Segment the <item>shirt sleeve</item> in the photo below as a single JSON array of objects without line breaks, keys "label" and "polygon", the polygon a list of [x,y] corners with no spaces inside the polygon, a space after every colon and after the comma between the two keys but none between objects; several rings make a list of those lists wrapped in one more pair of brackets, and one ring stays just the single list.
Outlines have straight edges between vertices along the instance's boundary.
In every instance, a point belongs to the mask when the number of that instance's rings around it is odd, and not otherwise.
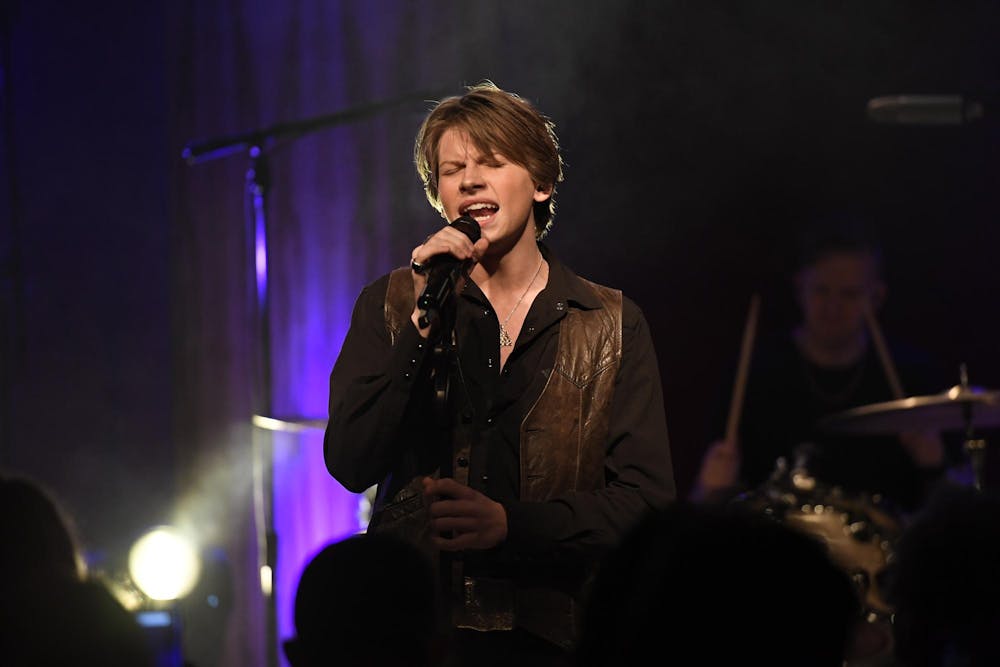
[{"label": "shirt sleeve", "polygon": [[612,400],[610,422],[605,459],[606,486],[599,491],[570,493],[545,502],[514,501],[506,504],[508,516],[508,537],[503,549],[512,558],[590,559],[615,546],[629,529],[648,511],[665,507],[675,499],[676,493],[658,363],[648,325],[640,309],[626,298],[623,305],[623,342],[622,359]]},{"label": "shirt sleeve", "polygon": [[426,433],[427,412],[414,403],[413,397],[428,393],[414,391],[414,385],[427,382],[428,346],[415,327],[409,323],[403,327],[393,345],[386,327],[384,309],[388,278],[384,277],[362,290],[355,304],[350,326],[340,353],[330,376],[329,419],[324,439],[324,457],[328,472],[348,490],[359,493],[382,480],[397,459],[401,449]]}]

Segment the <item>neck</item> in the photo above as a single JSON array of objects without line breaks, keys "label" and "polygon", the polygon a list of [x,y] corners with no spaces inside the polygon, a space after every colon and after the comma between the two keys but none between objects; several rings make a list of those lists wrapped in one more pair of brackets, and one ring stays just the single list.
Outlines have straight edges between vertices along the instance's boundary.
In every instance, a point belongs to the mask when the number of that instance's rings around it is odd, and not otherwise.
[{"label": "neck", "polygon": [[831,342],[822,340],[810,335],[804,327],[800,327],[795,330],[793,337],[800,351],[808,361],[822,367],[849,366],[859,361],[866,352],[868,344],[868,336],[862,332],[842,341]]},{"label": "neck", "polygon": [[511,250],[500,256],[485,256],[473,269],[470,276],[488,297],[491,291],[502,291],[522,288],[535,275],[542,260],[541,252],[533,237],[518,242]]}]

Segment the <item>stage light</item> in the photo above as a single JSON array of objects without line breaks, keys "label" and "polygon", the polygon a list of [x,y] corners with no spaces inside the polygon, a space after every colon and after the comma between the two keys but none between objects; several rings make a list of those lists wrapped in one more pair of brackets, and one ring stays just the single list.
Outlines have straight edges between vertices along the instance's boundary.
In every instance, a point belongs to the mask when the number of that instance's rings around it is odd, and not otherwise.
[{"label": "stage light", "polygon": [[151,530],[136,541],[129,553],[128,564],[130,575],[142,592],[152,600],[163,601],[176,600],[188,594],[197,582],[201,566],[198,550],[193,543],[176,529],[168,526],[161,526]]},{"label": "stage light", "polygon": [[261,591],[266,596],[271,596],[273,591],[273,571],[271,567],[267,565],[262,565],[259,570]]}]

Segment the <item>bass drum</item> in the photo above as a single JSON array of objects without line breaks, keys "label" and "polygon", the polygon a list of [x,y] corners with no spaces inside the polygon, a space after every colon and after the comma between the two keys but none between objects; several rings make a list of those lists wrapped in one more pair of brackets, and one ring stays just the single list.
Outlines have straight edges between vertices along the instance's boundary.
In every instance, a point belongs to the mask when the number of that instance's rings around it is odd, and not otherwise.
[{"label": "bass drum", "polygon": [[756,490],[737,497],[736,501],[818,539],[826,545],[833,561],[845,571],[854,585],[862,606],[864,622],[859,624],[849,664],[866,665],[882,664],[878,658],[891,653],[893,609],[883,596],[883,582],[894,557],[894,549],[902,530],[902,522],[882,499],[874,494],[845,493],[840,487],[824,483],[815,477],[801,460],[789,467],[783,459],[778,462],[770,480]]}]

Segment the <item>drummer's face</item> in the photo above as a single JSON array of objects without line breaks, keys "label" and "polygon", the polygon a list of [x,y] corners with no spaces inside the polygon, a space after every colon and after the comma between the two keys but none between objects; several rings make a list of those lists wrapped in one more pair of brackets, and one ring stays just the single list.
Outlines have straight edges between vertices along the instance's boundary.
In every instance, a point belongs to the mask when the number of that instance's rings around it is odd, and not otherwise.
[{"label": "drummer's face", "polygon": [[866,303],[876,312],[884,296],[884,286],[878,278],[873,258],[865,253],[838,253],[826,256],[799,273],[797,280],[798,295],[806,329],[811,337],[818,342],[833,346],[847,344],[863,333],[866,326],[864,308]]}]

